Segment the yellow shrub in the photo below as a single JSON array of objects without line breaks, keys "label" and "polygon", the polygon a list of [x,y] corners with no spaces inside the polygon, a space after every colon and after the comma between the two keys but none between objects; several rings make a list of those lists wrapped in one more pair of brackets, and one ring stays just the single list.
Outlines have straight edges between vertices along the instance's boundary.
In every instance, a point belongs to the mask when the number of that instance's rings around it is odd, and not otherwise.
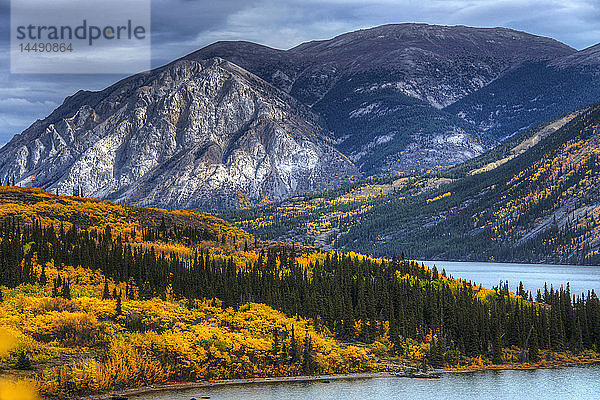
[{"label": "yellow shrub", "polygon": [[29,334],[36,339],[45,342],[56,340],[66,345],[72,345],[85,346],[97,344],[100,339],[100,324],[95,316],[84,312],[65,312],[53,311],[36,317],[31,320],[28,326],[24,327],[25,332]]}]

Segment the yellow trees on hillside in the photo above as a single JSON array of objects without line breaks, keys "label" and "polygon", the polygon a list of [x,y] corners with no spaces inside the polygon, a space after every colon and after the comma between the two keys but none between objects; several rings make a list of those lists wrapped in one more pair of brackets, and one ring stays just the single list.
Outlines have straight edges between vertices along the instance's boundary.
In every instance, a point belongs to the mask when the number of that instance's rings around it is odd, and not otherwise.
[{"label": "yellow trees on hillside", "polygon": [[[313,373],[338,373],[374,370],[369,350],[351,346],[341,347],[327,331],[316,332],[310,320],[290,317],[265,305],[250,303],[236,309],[222,307],[220,300],[162,300],[158,298],[142,301],[122,298],[122,313],[117,315],[117,299],[100,299],[105,279],[99,272],[79,267],[62,266],[60,272],[49,262],[44,270],[50,280],[59,274],[72,282],[73,299],[50,297],[49,286],[25,284],[13,289],[3,289],[4,301],[0,303],[0,334],[11,338],[12,346],[0,354],[0,362],[13,363],[18,352],[25,351],[35,364],[45,366],[47,361],[59,357],[63,360],[59,366],[47,364],[35,378],[39,389],[44,395],[61,396],[108,391],[126,387],[177,381],[188,381],[267,376],[298,375],[307,373],[307,364]],[[111,293],[115,285],[109,280]]]}]

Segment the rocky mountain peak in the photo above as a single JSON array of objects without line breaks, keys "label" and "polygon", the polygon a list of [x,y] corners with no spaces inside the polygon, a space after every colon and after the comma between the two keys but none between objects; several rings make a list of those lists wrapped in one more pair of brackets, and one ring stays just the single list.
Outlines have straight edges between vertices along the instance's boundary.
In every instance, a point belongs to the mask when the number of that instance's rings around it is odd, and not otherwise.
[{"label": "rocky mountain peak", "polygon": [[234,64],[221,58],[213,58],[202,61],[181,60],[150,72],[128,78],[100,92],[82,92],[71,97],[48,118],[33,125],[1,149],[0,177],[14,176],[21,184],[38,186],[68,194],[76,187],[80,187],[85,195],[106,198],[134,204],[205,208],[256,204],[266,199],[277,200],[299,192],[322,189],[348,179],[357,173],[350,161],[326,143],[327,134],[318,123],[318,118],[303,106],[299,105],[288,95]]}]

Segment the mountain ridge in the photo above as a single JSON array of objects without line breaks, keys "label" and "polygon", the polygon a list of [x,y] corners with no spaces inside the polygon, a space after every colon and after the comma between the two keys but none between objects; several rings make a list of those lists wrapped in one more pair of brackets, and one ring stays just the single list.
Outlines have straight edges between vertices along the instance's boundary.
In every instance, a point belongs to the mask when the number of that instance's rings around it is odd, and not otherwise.
[{"label": "mountain ridge", "polygon": [[[573,109],[588,104],[586,99],[600,100],[600,90],[563,108],[560,103],[548,111],[531,110],[532,118],[526,116],[510,125],[504,120],[512,116],[499,115],[497,122],[486,123],[485,119],[495,118],[492,109],[486,117],[472,116],[468,110],[452,105],[475,94],[526,62],[548,62],[576,54],[576,50],[553,39],[505,28],[475,28],[463,26],[442,26],[423,24],[390,24],[341,34],[330,39],[302,43],[285,51],[247,42],[221,41],[183,57],[200,58],[217,55],[228,58],[284,90],[322,115],[336,138],[337,148],[354,160],[365,174],[409,173],[443,169],[480,154],[519,129],[523,130]],[[379,109],[375,117],[361,111]],[[479,107],[466,101],[464,107]],[[447,145],[454,147],[451,152],[444,151]],[[427,157],[419,157],[421,147]],[[408,98],[420,100],[425,104],[416,103]],[[411,115],[412,122],[407,120],[403,115]],[[391,122],[381,121],[381,115]]]},{"label": "mountain ridge", "polygon": [[357,173],[351,162],[327,144],[327,135],[318,124],[318,117],[284,93],[228,61],[217,58],[202,62],[180,61],[147,73],[125,79],[100,92],[80,92],[68,99],[45,121],[38,121],[1,150],[4,161],[0,163],[0,174],[5,177],[17,176],[21,185],[35,184],[44,188],[68,193],[75,187],[82,187],[84,194],[143,205],[157,205],[192,208],[259,202],[265,197],[275,199],[300,191],[317,189],[335,184],[336,179],[346,179]]},{"label": "mountain ridge", "polygon": [[[309,192],[330,189],[362,177],[442,171],[485,153],[503,140],[533,126],[600,99],[600,84],[596,80],[595,47],[579,52],[555,40],[503,28],[402,24],[383,26],[347,33],[325,41],[308,42],[285,51],[249,42],[217,42],[156,69],[128,77],[100,91],[78,91],[43,120],[38,120],[0,150],[0,178],[68,193],[79,187],[85,194],[133,204],[206,209],[252,206]],[[582,70],[577,55],[590,65]],[[564,59],[566,64],[559,70],[555,63]]]}]

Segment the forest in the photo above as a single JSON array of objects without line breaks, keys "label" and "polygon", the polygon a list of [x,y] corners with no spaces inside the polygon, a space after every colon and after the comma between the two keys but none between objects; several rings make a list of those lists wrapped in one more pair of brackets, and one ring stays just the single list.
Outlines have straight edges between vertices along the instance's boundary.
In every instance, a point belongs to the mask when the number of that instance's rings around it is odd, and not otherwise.
[{"label": "forest", "polygon": [[[302,246],[264,243],[238,230],[227,228],[215,219],[209,224],[190,224],[190,219],[176,219],[167,211],[157,213],[152,220],[125,225],[68,223],[81,219],[81,215],[45,214],[53,223],[19,215],[0,205],[4,216],[0,225],[0,322],[20,344],[0,359],[9,368],[26,369],[38,366],[32,377],[43,395],[53,397],[97,392],[152,383],[249,377],[390,370],[405,365],[429,365],[439,368],[491,367],[501,365],[557,365],[595,360],[600,343],[600,302],[595,292],[571,293],[569,287],[547,288],[531,294],[520,288],[511,293],[507,284],[488,289],[449,277],[446,273],[407,259],[401,251],[387,260],[354,253],[321,252]],[[49,196],[45,201],[75,200],[67,196]],[[70,361],[57,366],[54,360],[61,357]]]}]

